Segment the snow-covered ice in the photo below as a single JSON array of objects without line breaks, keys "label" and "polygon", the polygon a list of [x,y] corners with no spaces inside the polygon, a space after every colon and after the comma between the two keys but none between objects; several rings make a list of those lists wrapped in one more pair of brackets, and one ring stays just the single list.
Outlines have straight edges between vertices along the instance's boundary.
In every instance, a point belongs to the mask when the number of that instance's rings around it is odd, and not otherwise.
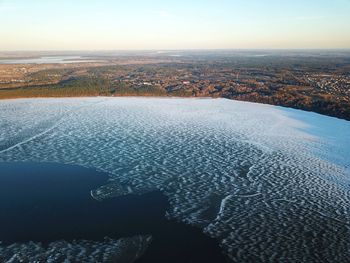
[{"label": "snow-covered ice", "polygon": [[69,242],[63,240],[54,242],[44,245],[38,242],[18,243],[5,246],[5,245],[0,246],[0,261],[4,263],[15,263],[19,262],[34,263],[45,262],[49,263],[64,262],[75,262],[94,263],[98,262],[103,263],[111,262],[126,263],[132,263],[142,255],[146,250],[151,240],[151,236],[137,236],[129,238],[124,238],[116,240],[107,238],[102,241],[76,240]]},{"label": "snow-covered ice", "polygon": [[167,213],[168,217],[201,227],[205,233],[218,239],[225,253],[238,262],[278,261],[283,262],[315,262],[324,261],[347,262],[350,257],[350,188],[350,122],[306,112],[265,105],[233,101],[224,99],[99,98],[58,99],[24,99],[0,101],[0,161],[39,161],[75,164],[93,168],[110,174],[110,183],[92,192],[93,198],[100,199],[131,193],[142,193],[156,189],[162,190],[168,197],[171,205]]}]

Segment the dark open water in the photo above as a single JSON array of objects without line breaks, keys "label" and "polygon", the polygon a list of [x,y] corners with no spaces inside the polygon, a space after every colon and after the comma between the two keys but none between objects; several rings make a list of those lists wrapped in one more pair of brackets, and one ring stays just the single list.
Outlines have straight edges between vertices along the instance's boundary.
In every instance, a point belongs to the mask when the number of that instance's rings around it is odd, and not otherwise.
[{"label": "dark open water", "polygon": [[161,262],[202,262],[227,262],[215,240],[204,235],[199,229],[183,224],[167,220],[164,217],[168,202],[165,196],[160,192],[154,192],[142,195],[129,195],[99,202],[90,197],[90,191],[106,183],[109,176],[92,170],[76,166],[48,163],[0,163],[0,240],[7,245],[16,242],[39,241],[45,243],[61,239],[69,240],[78,239],[101,240],[107,236],[113,238],[126,237],[141,234],[151,234],[154,239],[144,255],[136,262],[141,263],[150,262],[154,263]]}]

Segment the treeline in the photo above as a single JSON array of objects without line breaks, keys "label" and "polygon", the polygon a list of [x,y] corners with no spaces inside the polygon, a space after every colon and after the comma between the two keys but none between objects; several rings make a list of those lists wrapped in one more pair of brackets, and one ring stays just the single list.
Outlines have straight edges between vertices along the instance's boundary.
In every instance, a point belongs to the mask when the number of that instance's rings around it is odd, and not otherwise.
[{"label": "treeline", "polygon": [[106,79],[90,77],[85,76],[83,77],[74,77],[56,84],[50,85],[28,87],[16,88],[9,88],[0,90],[0,98],[10,98],[33,97],[71,97],[94,96],[106,96],[110,95],[113,91],[112,83]]},{"label": "treeline", "polygon": [[134,87],[121,82],[121,83],[114,84],[114,87],[111,93],[111,95],[122,96],[165,96],[167,95],[165,90],[159,87],[145,85]]},{"label": "treeline", "polygon": [[214,93],[208,93],[199,94],[193,93],[192,89],[183,89],[168,91],[160,87],[150,85],[132,86],[123,82],[115,82],[110,79],[91,75],[87,76],[72,77],[57,84],[28,87],[0,89],[0,99],[17,98],[48,97],[77,97],[100,96],[176,96],[181,97],[202,96],[223,97],[231,99],[270,104],[287,107],[316,112],[322,114],[350,120],[350,102],[345,100],[337,100],[334,96],[317,94],[313,94],[305,91],[285,88],[281,89],[256,90],[252,91],[245,90],[239,91],[228,90],[224,91],[218,90]]},{"label": "treeline", "polygon": [[262,93],[252,92],[253,93],[241,94],[224,94],[226,98],[239,100],[260,103],[269,104],[273,105],[293,108],[302,110],[315,112],[321,114],[340,118],[345,119],[350,121],[350,102],[345,100],[337,100],[331,96],[321,96],[313,95],[307,96],[307,95],[284,93],[285,94],[278,93],[274,93],[267,95]]},{"label": "treeline", "polygon": [[73,77],[57,84],[38,86],[0,89],[0,99],[16,98],[45,97],[74,97],[97,96],[166,96],[166,92],[162,88],[147,85],[136,87],[129,86],[124,83],[115,83],[106,78],[87,76],[83,76],[79,77]]}]

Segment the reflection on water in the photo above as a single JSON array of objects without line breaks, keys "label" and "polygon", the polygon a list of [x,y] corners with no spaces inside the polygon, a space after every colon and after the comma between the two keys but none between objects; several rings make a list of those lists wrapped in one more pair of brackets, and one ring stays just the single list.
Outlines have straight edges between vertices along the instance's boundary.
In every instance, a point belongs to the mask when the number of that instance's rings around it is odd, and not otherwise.
[{"label": "reflection on water", "polygon": [[32,58],[11,59],[7,59],[1,60],[0,58],[0,64],[44,64],[57,63],[61,64],[66,63],[71,63],[90,62],[94,62],[94,60],[86,59],[83,58],[85,57],[77,56],[42,56],[44,57]]}]

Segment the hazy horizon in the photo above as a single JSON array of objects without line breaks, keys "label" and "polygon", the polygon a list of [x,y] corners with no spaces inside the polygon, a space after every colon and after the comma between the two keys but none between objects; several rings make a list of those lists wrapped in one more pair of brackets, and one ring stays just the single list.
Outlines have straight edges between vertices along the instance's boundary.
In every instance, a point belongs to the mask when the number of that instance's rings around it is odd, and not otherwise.
[{"label": "hazy horizon", "polygon": [[245,1],[241,0],[229,1],[197,0],[189,2],[184,0],[172,1],[162,1],[158,0],[146,1],[136,0],[127,2],[106,0],[98,1],[89,0],[85,1],[80,0],[72,2],[67,0],[49,2],[40,0],[0,0],[0,36],[1,40],[0,45],[0,51],[108,51],[189,50],[338,50],[350,49],[350,34],[348,34],[350,22],[350,0],[344,0],[312,0],[308,1],[296,0],[292,2],[283,2],[275,0],[262,1],[254,0]]},{"label": "hazy horizon", "polygon": [[204,52],[208,51],[217,52],[233,51],[234,52],[251,52],[255,51],[278,52],[286,51],[284,52],[319,52],[317,51],[323,52],[332,51],[336,52],[339,51],[350,52],[350,47],[348,48],[209,48],[205,49],[199,48],[177,49],[165,49],[167,48],[161,49],[141,49],[143,48],[137,49],[16,49],[0,50],[0,52],[5,53],[13,53],[17,52],[19,53],[24,52],[22,53],[29,52],[37,53],[44,52],[60,52],[64,53],[75,52],[192,52],[190,51],[197,52]]}]

